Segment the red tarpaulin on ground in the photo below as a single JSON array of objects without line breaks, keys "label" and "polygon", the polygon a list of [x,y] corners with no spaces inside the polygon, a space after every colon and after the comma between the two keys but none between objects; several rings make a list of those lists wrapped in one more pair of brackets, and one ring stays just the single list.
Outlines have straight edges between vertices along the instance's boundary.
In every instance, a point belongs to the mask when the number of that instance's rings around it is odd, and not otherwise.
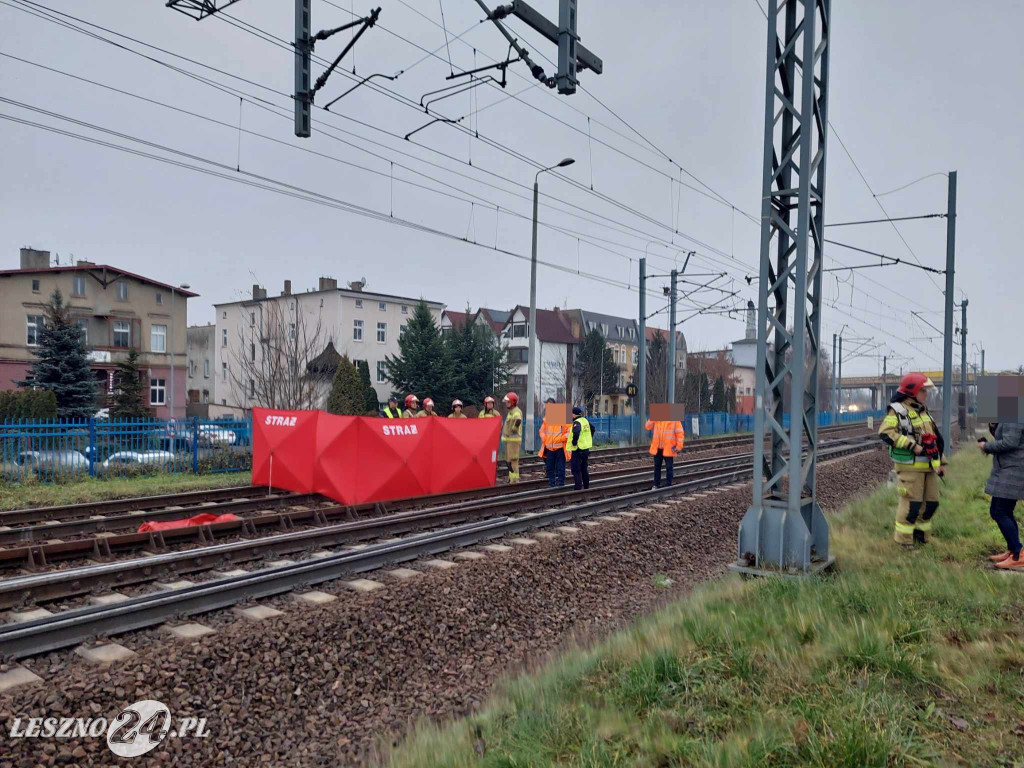
[{"label": "red tarpaulin on ground", "polygon": [[216,515],[211,513],[202,513],[189,518],[159,522],[147,522],[141,525],[138,531],[140,533],[186,527],[225,522],[230,522],[240,520],[238,516],[231,514]]},{"label": "red tarpaulin on ground", "polygon": [[338,416],[319,411],[284,411],[253,409],[253,485],[269,485],[299,492],[318,492],[346,505],[494,486],[496,473],[496,457],[501,421],[496,419],[461,419],[429,418],[397,420],[349,416]]}]

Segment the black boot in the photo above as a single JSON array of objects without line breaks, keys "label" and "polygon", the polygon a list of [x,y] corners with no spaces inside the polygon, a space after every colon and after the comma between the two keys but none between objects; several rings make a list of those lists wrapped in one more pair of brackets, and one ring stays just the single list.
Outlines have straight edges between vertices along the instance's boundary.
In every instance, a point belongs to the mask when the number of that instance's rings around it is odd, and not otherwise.
[{"label": "black boot", "polygon": [[927,540],[925,532],[921,530],[915,529],[913,535],[913,539],[915,544],[926,544]]}]

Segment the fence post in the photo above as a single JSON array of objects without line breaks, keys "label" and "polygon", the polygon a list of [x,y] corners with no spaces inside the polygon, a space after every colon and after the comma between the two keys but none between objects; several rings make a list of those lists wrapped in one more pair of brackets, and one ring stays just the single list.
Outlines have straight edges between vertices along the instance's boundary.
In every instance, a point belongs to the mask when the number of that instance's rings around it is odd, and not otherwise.
[{"label": "fence post", "polygon": [[198,418],[194,416],[192,420],[192,466],[193,474],[198,474],[198,457],[199,443],[198,422]]},{"label": "fence post", "polygon": [[89,472],[90,476],[95,476],[95,465],[97,449],[96,430],[96,420],[94,417],[89,419]]}]

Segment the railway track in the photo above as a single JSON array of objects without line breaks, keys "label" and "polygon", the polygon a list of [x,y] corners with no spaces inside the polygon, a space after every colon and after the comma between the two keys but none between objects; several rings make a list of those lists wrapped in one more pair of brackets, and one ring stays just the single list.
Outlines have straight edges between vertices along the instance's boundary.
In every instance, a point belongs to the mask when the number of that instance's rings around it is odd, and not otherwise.
[{"label": "railway track", "polygon": [[[275,530],[291,531],[304,527],[317,527],[431,506],[486,500],[495,498],[520,499],[524,492],[536,490],[549,493],[546,478],[520,482],[510,497],[507,485],[433,496],[408,498],[373,504],[350,506],[339,505],[314,494],[296,494],[227,501],[219,505],[203,507],[206,511],[249,516],[233,521],[144,533],[136,532],[141,517],[136,513],[58,522],[0,531],[0,544],[13,545],[0,550],[0,569],[23,568],[37,570],[64,561],[88,558],[102,562],[121,554],[143,551],[156,554],[177,547],[208,544],[225,537],[254,538],[267,535]],[[679,474],[706,469],[719,469],[751,462],[751,453],[690,459],[677,462],[676,469]],[[626,466],[592,473],[592,488],[601,488],[617,478],[630,478],[641,485],[649,475],[648,467]],[[171,508],[146,515],[146,519],[172,519],[186,515],[185,511]],[[51,538],[58,536],[86,536],[71,540]]]},{"label": "railway track", "polygon": [[[614,462],[650,460],[647,446],[632,446],[623,448],[612,448],[592,451],[590,455],[590,466]],[[751,444],[753,438],[749,435],[735,437],[712,437],[687,440],[684,455],[692,453],[726,448],[736,446],[746,446]],[[819,429],[819,437],[823,437],[850,434],[867,434],[866,422]],[[536,455],[529,455],[520,459],[520,475],[539,473],[544,471],[544,460]],[[498,478],[507,478],[508,470],[504,462],[499,461]]]},{"label": "railway track", "polygon": [[[190,586],[132,597],[115,604],[72,609],[39,619],[0,627],[0,657],[20,658],[78,644],[93,638],[140,629],[180,617],[221,609],[242,602],[369,571],[385,565],[406,562],[458,548],[595,515],[621,511],[642,504],[748,479],[752,471],[748,461],[746,466],[695,471],[671,488],[649,489],[647,479],[613,484],[586,492],[564,493],[564,505],[552,507],[552,494],[526,491],[492,502],[450,504],[445,507],[406,512],[309,531],[286,533],[265,542],[265,552],[306,551],[335,537],[335,543],[388,536],[443,525],[448,527],[335,553],[321,552],[316,557],[215,579]],[[22,577],[0,581],[4,601],[53,599],[118,583],[118,574],[137,573],[146,579],[183,568],[205,569],[236,562],[235,555],[249,559],[260,542],[233,542],[181,553],[175,553]],[[854,439],[820,449],[821,459],[836,458],[876,448],[874,440]]]}]

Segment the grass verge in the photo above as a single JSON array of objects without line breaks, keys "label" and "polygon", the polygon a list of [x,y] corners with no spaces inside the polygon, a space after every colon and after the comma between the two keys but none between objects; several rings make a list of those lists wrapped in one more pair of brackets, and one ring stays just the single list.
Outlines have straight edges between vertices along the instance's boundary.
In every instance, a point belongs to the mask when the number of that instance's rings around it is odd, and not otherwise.
[{"label": "grass verge", "polygon": [[501,683],[493,700],[478,715],[439,728],[425,722],[380,763],[396,768],[412,766],[514,768],[542,766],[820,766],[852,768],[925,765],[1012,766],[1024,765],[1024,626],[1020,623],[1024,574],[997,573],[987,566],[986,555],[1004,548],[982,492],[990,460],[968,449],[953,459],[931,543],[908,553],[891,542],[895,494],[886,487],[853,502],[832,520],[832,543],[839,567],[828,577],[802,580],[722,580],[649,617],[597,647],[567,653],[537,673]]},{"label": "grass verge", "polygon": [[225,487],[249,485],[251,481],[251,472],[235,472],[204,475],[180,474],[162,474],[133,477],[101,479],[88,478],[69,483],[46,484],[33,481],[24,483],[0,484],[0,510],[6,510],[33,507],[63,505],[110,499],[185,492]]}]

